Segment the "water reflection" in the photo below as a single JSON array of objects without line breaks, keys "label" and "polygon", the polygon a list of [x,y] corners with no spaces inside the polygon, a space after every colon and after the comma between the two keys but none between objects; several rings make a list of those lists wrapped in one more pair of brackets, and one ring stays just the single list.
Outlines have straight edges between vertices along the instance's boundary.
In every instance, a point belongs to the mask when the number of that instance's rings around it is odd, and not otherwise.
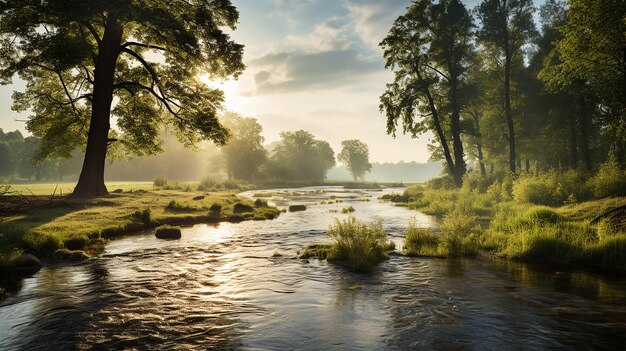
[{"label": "water reflection", "polygon": [[[272,221],[200,225],[185,229],[180,241],[160,241],[149,234],[131,237],[110,243],[102,255],[79,265],[45,268],[33,278],[25,280],[21,293],[0,305],[0,350],[49,349],[165,349],[170,350],[281,349],[387,349],[391,350],[424,349],[619,349],[626,341],[626,280],[622,277],[608,277],[579,272],[561,272],[525,265],[487,259],[449,260],[393,256],[369,275],[355,274],[321,261],[295,259],[296,253],[303,245],[326,240],[325,229],[339,213],[342,207],[354,206],[357,219],[368,221],[383,219],[383,224],[400,248],[403,230],[414,215],[426,226],[437,226],[428,216],[375,201],[381,192],[345,191],[336,187],[273,191],[273,201],[280,206],[296,203],[308,204],[307,212],[285,213]],[[277,249],[283,256],[271,257]]]}]

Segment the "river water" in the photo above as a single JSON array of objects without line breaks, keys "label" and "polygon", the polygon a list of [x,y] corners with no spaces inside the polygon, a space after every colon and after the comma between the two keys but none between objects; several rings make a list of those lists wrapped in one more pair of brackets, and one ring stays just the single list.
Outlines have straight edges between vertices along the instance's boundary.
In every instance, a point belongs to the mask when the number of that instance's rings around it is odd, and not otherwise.
[{"label": "river water", "polygon": [[489,259],[454,260],[392,256],[370,274],[356,274],[324,261],[296,259],[297,252],[304,245],[327,241],[326,230],[334,217],[345,218],[340,209],[350,206],[355,208],[354,217],[367,222],[380,220],[400,250],[403,231],[412,217],[427,228],[437,224],[428,216],[376,200],[383,192],[326,187],[271,191],[271,200],[275,205],[307,204],[306,212],[283,213],[275,220],[195,226],[183,229],[183,238],[177,241],[157,240],[150,232],[110,242],[102,254],[83,263],[44,268],[32,278],[25,279],[20,293],[0,303],[0,350],[142,350],[151,349],[174,350],[331,350],[434,350],[623,349],[626,344],[626,276],[608,277],[579,272],[566,272]]}]

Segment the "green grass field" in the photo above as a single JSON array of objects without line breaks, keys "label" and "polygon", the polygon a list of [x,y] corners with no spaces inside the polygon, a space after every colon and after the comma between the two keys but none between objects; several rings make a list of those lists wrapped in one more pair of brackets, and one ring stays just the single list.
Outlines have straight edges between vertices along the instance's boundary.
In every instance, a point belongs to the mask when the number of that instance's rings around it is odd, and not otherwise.
[{"label": "green grass field", "polygon": [[184,186],[184,190],[168,190],[154,188],[151,183],[125,183],[107,183],[109,190],[122,189],[122,193],[112,193],[108,195],[89,199],[77,199],[59,196],[49,197],[54,191],[56,184],[26,184],[18,186],[15,191],[27,189],[39,197],[30,196],[28,200],[20,196],[4,196],[0,199],[11,208],[13,200],[22,207],[24,201],[30,201],[24,211],[10,214],[0,218],[0,289],[4,280],[11,280],[12,272],[16,259],[26,250],[44,259],[51,258],[83,258],[88,256],[77,251],[95,252],[99,250],[106,241],[119,235],[130,234],[154,228],[163,224],[186,225],[195,223],[210,222],[272,219],[278,216],[281,211],[264,203],[236,197],[238,190],[204,191],[189,190],[191,186]]},{"label": "green grass field", "polygon": [[[53,194],[58,195],[67,195],[72,192],[77,182],[47,182],[45,183],[22,183],[10,184],[11,190],[17,194],[26,195],[47,195],[49,196]],[[106,182],[107,190],[112,191],[118,189],[122,189],[123,191],[138,190],[153,190],[153,182]]]}]

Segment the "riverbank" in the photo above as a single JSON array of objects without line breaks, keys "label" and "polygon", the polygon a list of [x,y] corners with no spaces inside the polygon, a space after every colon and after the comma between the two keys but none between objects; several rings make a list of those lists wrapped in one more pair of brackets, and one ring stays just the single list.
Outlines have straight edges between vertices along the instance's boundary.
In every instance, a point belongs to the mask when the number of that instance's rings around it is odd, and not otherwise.
[{"label": "riverbank", "polygon": [[408,187],[403,194],[386,195],[386,200],[440,218],[444,224],[440,235],[430,235],[427,231],[415,229],[405,242],[405,253],[423,256],[442,256],[441,245],[458,242],[458,252],[469,248],[469,252],[474,253],[477,248],[499,257],[532,263],[548,264],[572,268],[584,267],[605,270],[616,270],[626,271],[626,229],[624,225],[626,214],[626,197],[609,197],[578,202],[565,203],[560,206],[547,206],[521,201],[506,190],[507,185],[497,184],[485,191],[466,187],[459,189],[435,189],[432,185]]},{"label": "riverbank", "polygon": [[29,252],[46,261],[58,259],[81,259],[101,250],[107,241],[120,236],[145,231],[164,224],[175,225],[189,225],[197,223],[237,222],[247,220],[257,220],[272,219],[278,216],[280,212],[277,208],[268,206],[266,202],[261,200],[254,201],[237,197],[234,190],[226,190],[210,192],[155,189],[147,190],[144,186],[137,189],[131,188],[100,197],[87,199],[77,199],[59,195],[53,196],[4,196],[0,198],[4,212],[0,213],[0,289],[11,288],[16,277],[14,268],[17,261],[24,251]]}]

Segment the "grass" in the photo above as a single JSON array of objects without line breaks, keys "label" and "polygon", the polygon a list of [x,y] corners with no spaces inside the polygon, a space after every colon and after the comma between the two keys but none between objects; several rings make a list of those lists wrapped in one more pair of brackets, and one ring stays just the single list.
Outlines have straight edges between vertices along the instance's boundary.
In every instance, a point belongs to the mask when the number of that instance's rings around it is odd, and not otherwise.
[{"label": "grass", "polygon": [[[474,256],[479,249],[486,250],[497,256],[517,260],[571,266],[626,269],[626,229],[619,222],[622,215],[617,214],[617,219],[598,221],[593,219],[609,210],[626,205],[626,197],[618,195],[624,194],[624,182],[621,171],[613,166],[603,165],[595,175],[581,171],[572,170],[560,173],[553,171],[536,175],[525,174],[515,178],[510,175],[488,178],[469,173],[460,189],[451,188],[446,181],[439,179],[426,184],[408,187],[403,194],[392,194],[382,199],[438,217],[441,221],[441,234],[419,228],[413,223],[406,232],[404,250],[407,255],[426,256]],[[593,198],[594,194],[614,194],[604,198]],[[484,230],[477,226],[477,222],[483,224]]]},{"label": "grass", "polygon": [[626,204],[626,198],[618,199],[604,199],[569,205],[558,208],[550,208],[527,204],[509,204],[502,206],[497,212],[483,238],[483,247],[491,251],[498,256],[533,262],[540,262],[561,265],[613,267],[612,268],[626,269],[626,231],[622,228],[611,225],[607,220],[594,224],[589,220],[611,207],[607,204],[620,205]]},{"label": "grass", "polygon": [[[204,192],[154,189],[150,183],[148,191],[142,186],[138,189],[127,187],[128,191],[90,199],[56,198],[49,202],[45,201],[23,213],[11,214],[0,221],[0,275],[6,278],[14,265],[14,260],[26,249],[41,258],[53,258],[58,250],[83,250],[88,253],[98,249],[108,239],[165,224],[177,225],[210,222],[272,219],[278,216],[280,211],[273,207],[256,207],[252,201],[236,197],[235,191]],[[40,191],[49,190],[51,185],[47,184],[36,187]],[[19,197],[11,197],[3,196],[2,201],[12,200],[19,201]],[[120,184],[108,184],[108,189],[113,189]],[[203,200],[192,200],[198,195],[204,195]]]},{"label": "grass", "polygon": [[387,241],[387,234],[383,229],[380,221],[370,225],[357,221],[353,216],[343,220],[335,219],[333,224],[329,228],[327,233],[334,242],[326,252],[326,259],[330,262],[340,262],[345,264],[351,269],[357,272],[369,272],[381,261],[387,258],[387,251],[392,250],[395,246]]},{"label": "grass", "polygon": [[478,253],[479,247],[478,239],[482,231],[475,218],[456,211],[445,216],[441,225],[441,232],[436,232],[429,229],[418,227],[414,219],[410,221],[409,225],[405,234],[404,248],[404,253],[409,256],[452,257],[461,257],[474,256]]}]

